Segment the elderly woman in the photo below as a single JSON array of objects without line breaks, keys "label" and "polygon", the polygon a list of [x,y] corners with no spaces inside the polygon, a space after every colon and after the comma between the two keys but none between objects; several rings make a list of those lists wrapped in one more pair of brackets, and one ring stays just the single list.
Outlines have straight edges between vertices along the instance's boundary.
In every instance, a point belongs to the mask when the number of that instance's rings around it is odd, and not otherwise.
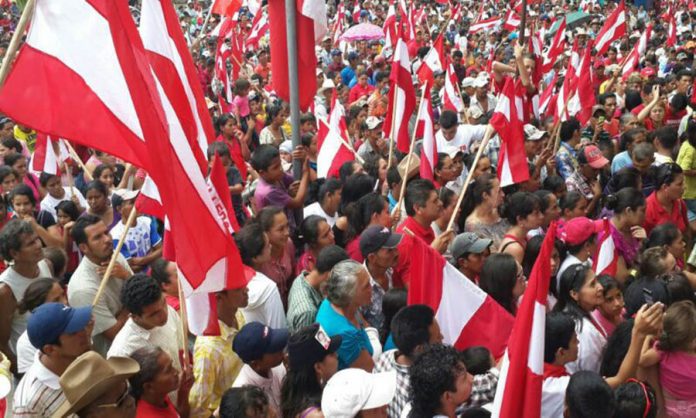
[{"label": "elderly woman", "polygon": [[353,260],[345,260],[335,265],[328,280],[326,288],[327,298],[322,303],[319,308],[316,319],[330,337],[341,335],[342,341],[338,350],[339,370],[347,368],[359,368],[371,372],[374,366],[373,356],[373,343],[380,349],[376,330],[370,328],[370,332],[374,331],[374,338],[370,338],[366,329],[366,322],[359,312],[359,307],[371,304],[372,289],[368,272],[363,265]]}]

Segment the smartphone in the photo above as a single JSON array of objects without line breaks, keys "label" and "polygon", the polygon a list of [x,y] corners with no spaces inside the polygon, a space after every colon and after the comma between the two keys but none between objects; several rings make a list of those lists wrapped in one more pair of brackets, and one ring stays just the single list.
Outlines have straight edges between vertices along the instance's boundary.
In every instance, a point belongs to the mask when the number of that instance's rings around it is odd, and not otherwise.
[{"label": "smartphone", "polygon": [[251,85],[253,86],[257,86],[259,85],[259,81],[255,79],[251,79],[250,82]]},{"label": "smartphone", "polygon": [[644,297],[644,299],[647,305],[650,306],[653,304],[654,304],[653,293],[652,291],[646,288],[643,288],[642,290]]}]

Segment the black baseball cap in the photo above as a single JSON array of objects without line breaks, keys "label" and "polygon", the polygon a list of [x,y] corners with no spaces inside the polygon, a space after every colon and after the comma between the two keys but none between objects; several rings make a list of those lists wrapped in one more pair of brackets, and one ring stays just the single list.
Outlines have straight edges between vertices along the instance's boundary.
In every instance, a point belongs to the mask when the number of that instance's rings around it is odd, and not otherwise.
[{"label": "black baseball cap", "polygon": [[316,323],[300,330],[295,334],[291,336],[288,345],[288,351],[289,365],[291,369],[297,369],[309,366],[321,361],[328,355],[336,352],[341,344],[342,338],[339,334],[330,338],[319,324]]},{"label": "black baseball cap", "polygon": [[365,258],[370,254],[384,248],[396,248],[402,239],[402,235],[397,233],[392,233],[388,228],[380,226],[371,226],[364,230],[360,238],[359,246],[362,254]]},{"label": "black baseball cap", "polygon": [[233,345],[233,349],[244,363],[248,364],[252,361],[261,359],[266,354],[282,352],[288,343],[289,333],[287,329],[273,329],[259,322],[250,322],[242,327],[234,339]]}]

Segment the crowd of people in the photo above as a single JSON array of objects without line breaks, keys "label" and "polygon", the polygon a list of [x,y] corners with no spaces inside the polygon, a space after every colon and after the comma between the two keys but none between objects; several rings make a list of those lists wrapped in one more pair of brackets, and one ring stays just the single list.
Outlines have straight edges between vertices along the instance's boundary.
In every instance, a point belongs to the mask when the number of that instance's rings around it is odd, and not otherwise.
[{"label": "crowd of people", "polygon": [[[0,120],[0,397],[9,417],[276,417],[295,418],[386,417],[391,418],[490,417],[498,390],[501,361],[484,345],[459,350],[444,339],[437,311],[425,304],[408,304],[410,253],[416,239],[430,246],[514,317],[550,225],[557,225],[544,329],[541,417],[614,418],[696,417],[696,228],[696,139],[695,90],[696,14],[691,2],[648,2],[650,9],[627,4],[626,33],[602,54],[591,54],[593,107],[586,123],[565,110],[539,110],[538,97],[550,87],[561,91],[575,55],[582,57],[618,4],[610,1],[529,1],[526,17],[527,41],[538,30],[547,50],[561,21],[566,18],[566,49],[545,72],[519,41],[518,29],[503,26],[515,2],[419,1],[407,4],[411,33],[407,42],[415,91],[430,92],[437,156],[431,179],[418,170],[423,139],[414,114],[407,123],[415,142],[412,157],[397,151],[383,129],[389,106],[393,44],[381,39],[345,42],[332,33],[364,22],[383,27],[394,2],[369,0],[328,3],[331,32],[317,45],[317,89],[314,103],[295,127],[289,122],[290,105],[275,96],[267,34],[245,52],[228,103],[216,64],[220,41],[209,32],[221,22],[218,15],[207,21],[207,2],[176,3],[218,137],[207,149],[210,162],[217,156],[225,167],[236,224],[234,239],[244,266],[239,286],[210,294],[218,319],[216,335],[188,336],[176,262],[163,258],[164,221],[142,213],[127,225],[147,173],[129,163],[76,143],[57,174],[30,170],[37,153],[35,131],[4,116]],[[508,80],[523,92],[524,150],[530,177],[516,184],[501,184],[501,138],[489,124]],[[345,145],[356,156],[326,178],[317,176],[320,128],[336,105],[345,108]],[[427,85],[417,75],[436,39],[441,39],[462,107],[458,113],[446,103],[447,71],[436,71]],[[266,6],[249,0],[234,16],[236,36],[244,39]],[[0,52],[3,56],[19,13],[16,5],[1,3]],[[652,32],[635,68],[626,70],[627,57],[647,29]],[[610,241],[615,248],[609,269],[596,269],[600,244]],[[128,230],[109,277],[103,278],[124,231]],[[497,16],[501,21],[482,30],[470,29]],[[301,174],[293,178],[293,163],[301,165]],[[290,140],[298,128],[301,145]]]}]

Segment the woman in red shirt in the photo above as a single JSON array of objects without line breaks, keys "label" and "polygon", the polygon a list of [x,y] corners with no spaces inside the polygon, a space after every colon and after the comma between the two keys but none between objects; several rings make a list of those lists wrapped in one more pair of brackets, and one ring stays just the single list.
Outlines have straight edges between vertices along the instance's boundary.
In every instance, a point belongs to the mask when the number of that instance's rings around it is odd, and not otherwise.
[{"label": "woman in red shirt", "polygon": [[655,191],[646,198],[646,211],[644,228],[649,235],[654,227],[669,222],[675,224],[680,231],[684,234],[687,241],[686,235],[689,231],[689,226],[686,205],[682,198],[684,190],[684,176],[683,171],[680,166],[674,163],[668,163],[653,168],[653,177],[655,180]]}]

